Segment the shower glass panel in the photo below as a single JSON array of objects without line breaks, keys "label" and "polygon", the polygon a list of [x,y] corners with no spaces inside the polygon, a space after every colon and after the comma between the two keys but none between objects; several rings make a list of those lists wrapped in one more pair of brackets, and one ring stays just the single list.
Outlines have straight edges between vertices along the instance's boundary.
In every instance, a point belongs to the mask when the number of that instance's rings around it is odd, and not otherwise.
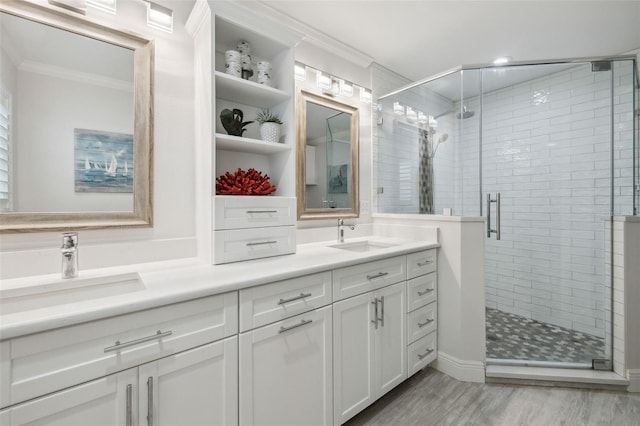
[{"label": "shower glass panel", "polygon": [[[495,233],[486,241],[485,280],[487,307],[487,362],[494,359],[548,363],[564,363],[591,367],[592,359],[608,358],[605,342],[608,321],[605,316],[606,291],[610,291],[605,284],[605,229],[609,222],[611,209],[611,147],[612,111],[611,70],[592,71],[591,63],[579,64],[572,63],[483,69],[482,124],[482,192],[493,199],[500,198],[499,205],[487,203],[484,210],[492,215],[491,227],[500,228],[500,240]],[[494,218],[500,210],[499,224]]]},{"label": "shower glass panel", "polygon": [[381,213],[426,214],[441,214],[445,208],[451,208],[454,215],[480,216],[478,197],[480,189],[478,154],[479,150],[479,115],[475,112],[479,106],[478,101],[467,103],[464,96],[477,98],[480,93],[480,70],[456,70],[410,86],[378,99],[377,135],[376,154],[374,160],[377,191],[377,211]]}]

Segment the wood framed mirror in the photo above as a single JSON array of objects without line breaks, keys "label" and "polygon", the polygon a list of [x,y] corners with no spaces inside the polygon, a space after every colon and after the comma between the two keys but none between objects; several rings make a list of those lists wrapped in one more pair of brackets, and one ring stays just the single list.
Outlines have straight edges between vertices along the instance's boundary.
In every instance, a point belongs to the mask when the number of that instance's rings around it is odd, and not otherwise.
[{"label": "wood framed mirror", "polygon": [[298,218],[303,220],[307,219],[346,218],[359,216],[359,111],[357,107],[339,102],[329,97],[322,96],[302,90],[298,94],[297,117],[297,206]]},{"label": "wood framed mirror", "polygon": [[71,12],[17,0],[0,1],[0,50],[2,67],[0,91],[0,233],[34,232],[122,227],[148,227],[152,226],[153,91],[154,43],[148,39],[122,30],[110,28]]}]

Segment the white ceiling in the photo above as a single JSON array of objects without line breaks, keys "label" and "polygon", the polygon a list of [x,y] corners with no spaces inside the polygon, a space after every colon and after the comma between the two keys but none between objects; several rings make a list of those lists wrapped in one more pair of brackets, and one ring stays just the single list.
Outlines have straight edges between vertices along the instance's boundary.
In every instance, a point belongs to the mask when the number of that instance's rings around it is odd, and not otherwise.
[{"label": "white ceiling", "polygon": [[284,0],[263,0],[262,3],[352,47],[371,57],[378,63],[414,81],[430,76],[460,65],[489,63],[498,56],[510,56],[515,61],[522,61],[616,55],[640,49],[640,1],[521,1],[517,0],[495,1],[364,0]]}]

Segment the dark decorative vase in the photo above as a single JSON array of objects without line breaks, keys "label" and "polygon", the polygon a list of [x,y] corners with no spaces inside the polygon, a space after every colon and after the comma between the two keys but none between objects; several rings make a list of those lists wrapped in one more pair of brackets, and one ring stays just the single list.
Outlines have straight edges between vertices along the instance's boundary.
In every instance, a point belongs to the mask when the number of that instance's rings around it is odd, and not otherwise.
[{"label": "dark decorative vase", "polygon": [[243,122],[243,112],[238,109],[228,110],[230,109],[225,109],[220,112],[220,117],[222,125],[229,135],[237,136],[241,136],[246,130],[244,127],[249,124],[253,123],[253,121]]}]

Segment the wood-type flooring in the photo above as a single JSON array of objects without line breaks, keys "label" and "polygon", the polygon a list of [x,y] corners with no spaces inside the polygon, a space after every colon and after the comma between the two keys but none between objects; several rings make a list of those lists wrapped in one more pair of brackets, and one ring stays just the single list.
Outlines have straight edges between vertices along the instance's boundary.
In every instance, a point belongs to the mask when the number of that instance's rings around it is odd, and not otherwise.
[{"label": "wood-type flooring", "polygon": [[534,386],[468,383],[458,381],[434,369],[428,368],[413,376],[345,424],[349,426],[373,425],[403,426],[408,425],[496,425],[507,426],[530,425],[548,426],[561,425],[588,425],[640,426],[640,394],[612,391]]}]

